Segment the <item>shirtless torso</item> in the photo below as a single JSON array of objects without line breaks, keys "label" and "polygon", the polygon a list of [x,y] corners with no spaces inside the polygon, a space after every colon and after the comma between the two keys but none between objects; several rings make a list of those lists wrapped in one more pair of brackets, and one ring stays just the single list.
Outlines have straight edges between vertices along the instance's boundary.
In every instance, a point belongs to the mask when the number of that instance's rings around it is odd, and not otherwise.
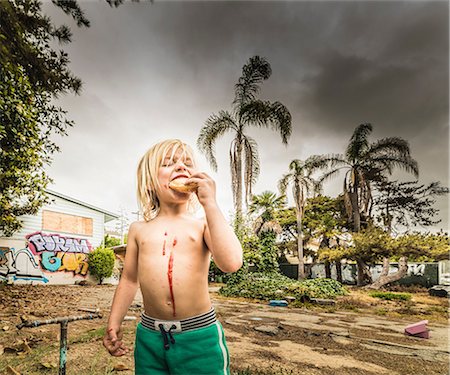
[{"label": "shirtless torso", "polygon": [[138,279],[143,297],[145,313],[150,316],[165,320],[178,320],[197,315],[207,312],[212,307],[208,291],[208,282],[207,278],[210,260],[210,252],[207,247],[204,240],[205,221],[186,214],[181,217],[168,219],[163,217],[158,217],[149,222],[137,222],[135,239],[138,250]]}]

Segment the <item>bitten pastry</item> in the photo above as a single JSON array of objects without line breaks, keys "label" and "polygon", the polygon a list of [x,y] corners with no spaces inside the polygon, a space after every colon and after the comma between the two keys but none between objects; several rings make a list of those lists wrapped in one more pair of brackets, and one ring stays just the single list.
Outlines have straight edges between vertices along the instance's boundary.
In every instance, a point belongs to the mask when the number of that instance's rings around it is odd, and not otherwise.
[{"label": "bitten pastry", "polygon": [[187,184],[185,183],[186,179],[182,178],[179,178],[174,180],[169,183],[169,187],[174,190],[180,192],[185,193],[194,192],[197,188],[198,187],[197,183],[192,182]]}]

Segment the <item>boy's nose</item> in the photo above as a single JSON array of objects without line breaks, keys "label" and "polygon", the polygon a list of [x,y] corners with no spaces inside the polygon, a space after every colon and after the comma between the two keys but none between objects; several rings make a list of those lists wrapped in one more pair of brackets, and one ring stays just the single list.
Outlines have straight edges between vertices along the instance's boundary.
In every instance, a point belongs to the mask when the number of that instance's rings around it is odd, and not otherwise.
[{"label": "boy's nose", "polygon": [[178,161],[176,164],[175,169],[176,171],[183,170],[187,171],[188,169],[182,161]]}]

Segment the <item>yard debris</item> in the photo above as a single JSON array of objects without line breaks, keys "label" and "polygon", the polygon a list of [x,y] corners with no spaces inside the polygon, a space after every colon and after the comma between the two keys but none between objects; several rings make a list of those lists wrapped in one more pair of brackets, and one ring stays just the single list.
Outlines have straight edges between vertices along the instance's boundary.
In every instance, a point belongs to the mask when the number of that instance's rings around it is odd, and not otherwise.
[{"label": "yard debris", "polygon": [[266,325],[262,325],[264,326],[260,326],[254,327],[255,330],[266,334],[274,336],[278,334],[279,333],[279,329],[277,327]]},{"label": "yard debris", "polygon": [[429,289],[429,294],[430,296],[445,297],[449,297],[450,295],[450,285],[435,285]]},{"label": "yard debris", "polygon": [[129,370],[131,369],[127,366],[121,363],[114,365],[113,371],[124,371]]},{"label": "yard debris", "polygon": [[20,372],[17,371],[17,370],[10,366],[7,366],[7,368],[8,374],[13,375],[21,375]]},{"label": "yard debris", "polygon": [[335,305],[336,303],[336,301],[331,299],[312,298],[311,298],[310,301],[312,303],[318,304],[321,305]]},{"label": "yard debris", "polygon": [[6,325],[2,327],[3,332],[4,331],[8,331],[9,330],[9,326],[6,326]]},{"label": "yard debris", "polygon": [[100,311],[100,309],[98,308],[89,308],[82,307],[78,308],[78,311],[88,312],[93,313],[99,313]]},{"label": "yard debris", "polygon": [[404,333],[407,335],[428,339],[429,337],[429,331],[427,328],[428,320],[422,320],[422,321],[409,325],[406,327]]},{"label": "yard debris", "polygon": [[48,369],[53,369],[57,368],[57,365],[52,363],[46,362],[40,362],[40,364],[43,368]]}]

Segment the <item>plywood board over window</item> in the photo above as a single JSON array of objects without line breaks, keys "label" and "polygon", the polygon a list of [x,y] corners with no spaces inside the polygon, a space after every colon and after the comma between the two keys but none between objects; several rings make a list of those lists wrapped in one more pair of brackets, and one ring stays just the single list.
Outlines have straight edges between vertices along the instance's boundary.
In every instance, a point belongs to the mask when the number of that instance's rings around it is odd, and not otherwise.
[{"label": "plywood board over window", "polygon": [[49,231],[65,232],[65,233],[89,236],[93,236],[93,219],[84,217],[66,214],[47,210],[43,210],[42,218],[43,218],[42,230]]}]

